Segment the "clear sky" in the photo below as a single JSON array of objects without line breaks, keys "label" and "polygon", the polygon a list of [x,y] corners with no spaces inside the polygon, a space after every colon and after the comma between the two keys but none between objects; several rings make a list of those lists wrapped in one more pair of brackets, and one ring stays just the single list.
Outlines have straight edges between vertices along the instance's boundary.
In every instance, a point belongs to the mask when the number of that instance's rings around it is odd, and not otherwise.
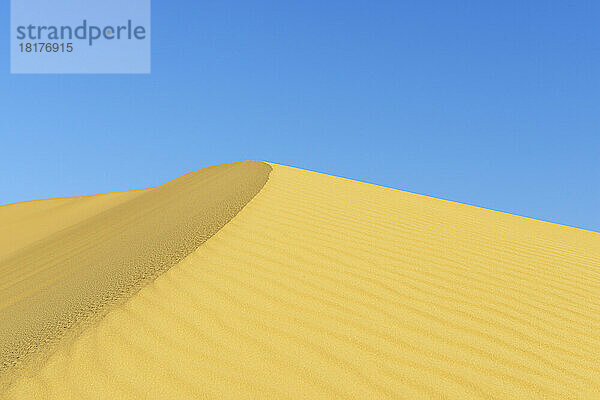
[{"label": "clear sky", "polygon": [[183,174],[210,165],[246,159],[265,160],[600,232],[600,2],[595,1],[315,1],[152,1],[152,73],[148,75],[9,75],[9,1],[0,7],[0,18],[5,24],[0,32],[0,204],[40,198],[90,194],[155,186]]}]

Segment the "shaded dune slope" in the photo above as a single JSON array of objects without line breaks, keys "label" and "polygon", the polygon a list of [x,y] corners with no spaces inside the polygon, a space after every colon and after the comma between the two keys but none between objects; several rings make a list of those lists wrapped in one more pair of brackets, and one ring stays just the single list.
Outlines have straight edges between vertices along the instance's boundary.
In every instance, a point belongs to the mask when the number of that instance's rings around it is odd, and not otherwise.
[{"label": "shaded dune slope", "polygon": [[108,310],[109,305],[121,302],[141,287],[180,261],[221,228],[257,193],[267,180],[271,167],[262,162],[241,162],[202,169],[153,189],[76,198],[56,199],[16,204],[0,207],[0,232],[3,241],[13,245],[0,248],[0,368],[1,385],[7,386],[22,372],[36,370],[61,339],[77,333]]},{"label": "shaded dune slope", "polygon": [[0,206],[0,262],[7,257],[23,248],[37,241],[48,237],[53,234],[76,224],[104,211],[136,197],[149,188],[135,191],[118,192],[89,196],[38,200]]},{"label": "shaded dune slope", "polygon": [[7,394],[9,398],[88,399],[256,398],[307,399],[594,399],[600,391],[600,234],[272,164],[269,180],[249,203],[210,239],[73,340],[59,345],[43,367],[19,380]]}]

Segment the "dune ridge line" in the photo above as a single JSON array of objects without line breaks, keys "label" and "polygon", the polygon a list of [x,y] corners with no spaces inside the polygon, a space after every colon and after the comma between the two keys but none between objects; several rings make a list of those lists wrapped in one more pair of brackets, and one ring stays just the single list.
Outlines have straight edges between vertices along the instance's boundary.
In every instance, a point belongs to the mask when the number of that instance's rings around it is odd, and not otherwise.
[{"label": "dune ridge line", "polygon": [[12,246],[0,247],[0,324],[0,387],[6,389],[22,373],[37,370],[61,340],[75,336],[88,325],[106,313],[111,306],[120,303],[191,253],[237,214],[251,198],[257,194],[267,181],[271,168],[267,163],[246,161],[205,168],[154,188],[108,194],[12,204],[0,208],[0,236]]}]

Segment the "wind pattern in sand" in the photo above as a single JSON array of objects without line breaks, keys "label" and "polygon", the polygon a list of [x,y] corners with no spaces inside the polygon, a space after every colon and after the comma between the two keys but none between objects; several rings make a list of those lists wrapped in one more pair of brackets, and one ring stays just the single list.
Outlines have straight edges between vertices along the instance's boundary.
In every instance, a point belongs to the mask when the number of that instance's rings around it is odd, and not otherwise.
[{"label": "wind pattern in sand", "polygon": [[23,379],[11,388],[11,398],[103,399],[244,398],[321,399],[595,399],[600,391],[600,234],[590,232],[273,164],[268,183],[230,222],[186,258],[52,355],[41,371]]}]

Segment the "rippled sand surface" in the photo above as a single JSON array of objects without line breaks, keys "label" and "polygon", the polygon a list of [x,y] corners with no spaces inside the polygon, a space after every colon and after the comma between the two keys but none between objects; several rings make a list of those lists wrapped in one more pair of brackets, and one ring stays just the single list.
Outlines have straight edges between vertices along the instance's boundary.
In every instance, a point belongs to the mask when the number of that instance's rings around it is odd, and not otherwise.
[{"label": "rippled sand surface", "polygon": [[[57,341],[43,361],[23,369],[4,394],[9,398],[104,399],[271,398],[310,399],[596,399],[600,390],[600,234],[273,164],[235,164],[239,170],[255,169],[242,180],[214,178],[218,184],[182,181],[177,195],[162,203],[149,198],[145,205],[156,213],[159,223],[148,223],[138,207],[124,208],[148,193],[144,191],[106,196],[111,205],[92,204],[96,209],[124,207],[114,225],[149,238],[169,261],[135,286],[139,288],[71,336]],[[31,263],[0,257],[0,272],[13,281],[2,280],[1,304],[24,298],[26,289],[46,285],[53,279],[44,266],[94,269],[95,263],[79,264],[67,261],[99,244],[97,259],[119,271],[155,265],[144,240],[137,247],[121,244],[125,238],[116,227],[89,233],[89,220],[81,220],[73,240],[52,242],[56,253],[38,249],[48,245],[27,237],[18,255]],[[190,244],[161,248],[160,243],[188,243],[189,229],[159,230],[176,217],[184,226],[191,211],[204,216],[192,225],[201,227],[206,216],[223,209],[220,200],[211,207],[180,201],[179,196],[211,196],[214,190],[226,186],[248,193],[208,234]],[[89,273],[84,284],[65,287],[69,290],[84,291],[107,286],[103,274]],[[0,321],[3,341],[15,335],[3,307]],[[18,281],[23,289],[16,290],[6,283]],[[69,298],[90,297],[68,292]],[[131,260],[117,268],[110,263]],[[55,314],[42,315],[52,323]]]}]

